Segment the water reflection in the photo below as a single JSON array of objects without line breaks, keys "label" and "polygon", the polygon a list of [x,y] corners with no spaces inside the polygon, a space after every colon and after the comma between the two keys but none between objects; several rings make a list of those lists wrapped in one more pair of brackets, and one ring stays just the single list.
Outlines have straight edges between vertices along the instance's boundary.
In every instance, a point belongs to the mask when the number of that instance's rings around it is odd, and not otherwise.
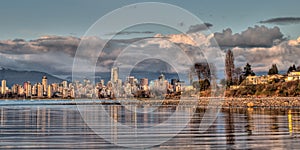
[{"label": "water reflection", "polygon": [[[132,139],[128,138],[129,134],[137,134],[139,129],[149,129],[166,121],[174,112],[177,108],[173,106],[160,107],[152,113],[136,113],[130,110],[141,109],[148,112],[151,106],[138,106],[132,105],[129,111],[125,107],[118,105],[109,105],[105,106],[105,110],[111,118],[109,124],[107,119],[96,116],[91,116],[103,123],[97,125],[102,129],[110,129],[105,134],[110,135],[111,139],[107,141],[95,134],[84,121],[76,106],[66,105],[61,106],[59,105],[39,105],[37,106],[0,106],[0,148],[6,149],[13,148],[48,148],[52,149],[57,148],[79,148],[81,149],[94,148],[100,149],[123,148],[111,143],[117,143],[124,139],[130,145]],[[186,126],[178,135],[159,145],[152,147],[152,149],[169,148],[182,148],[191,149],[195,148],[212,149],[260,149],[279,148],[286,149],[299,148],[300,128],[300,113],[299,109],[276,109],[256,108],[240,109],[242,108],[226,109],[222,109],[213,125],[204,133],[199,133],[199,125],[206,109],[201,108],[197,108],[191,120]],[[152,133],[150,138],[154,141],[163,139],[172,130],[176,130],[176,124],[181,123],[176,121],[168,128],[162,128],[161,133]],[[131,128],[127,132],[121,131],[117,124],[119,123],[127,126]],[[180,108],[187,113],[192,114],[193,110],[188,108]],[[141,137],[140,142],[145,142],[146,137]],[[89,109],[88,111],[94,111]]]}]

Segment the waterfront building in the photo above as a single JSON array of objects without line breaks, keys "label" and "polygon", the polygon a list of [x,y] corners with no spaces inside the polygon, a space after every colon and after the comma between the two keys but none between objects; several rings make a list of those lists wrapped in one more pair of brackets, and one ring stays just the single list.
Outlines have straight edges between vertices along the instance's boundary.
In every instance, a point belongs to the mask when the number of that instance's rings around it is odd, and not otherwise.
[{"label": "waterfront building", "polygon": [[143,78],[141,79],[140,80],[140,86],[148,86],[148,78]]},{"label": "waterfront building", "polygon": [[20,85],[16,86],[19,88],[17,88],[18,90],[17,94],[20,96],[24,96],[24,88]]},{"label": "waterfront building", "polygon": [[62,85],[64,89],[68,87],[68,85],[67,81],[62,81]]},{"label": "waterfront building", "polygon": [[70,89],[70,96],[71,98],[75,98],[75,91],[73,87]]},{"label": "waterfront building", "polygon": [[31,97],[32,95],[32,89],[31,84],[28,80],[26,83],[25,81],[23,85],[25,96],[27,97]]},{"label": "waterfront building", "polygon": [[148,91],[149,90],[148,86],[149,88],[148,83],[149,85],[148,80],[148,78],[144,78],[140,79],[140,89],[143,90]]},{"label": "waterfront building", "polygon": [[63,98],[67,98],[69,96],[68,89],[64,88],[66,89],[63,89],[62,96]]},{"label": "waterfront building", "polygon": [[13,94],[18,94],[18,84],[14,84],[11,88],[12,95]]},{"label": "waterfront building", "polygon": [[53,92],[53,90],[52,85],[48,85],[47,90],[47,96],[48,98],[52,98]]},{"label": "waterfront building", "polygon": [[47,77],[45,76],[43,76],[42,79],[43,93],[43,95],[47,95]]},{"label": "waterfront building", "polygon": [[60,91],[59,90],[59,85],[56,83],[52,83],[51,86],[52,84],[52,89],[53,93],[56,92]]},{"label": "waterfront building", "polygon": [[44,86],[40,83],[38,83],[37,86],[37,96],[38,98],[42,98],[43,96],[43,90],[44,92],[43,87]]},{"label": "waterfront building", "polygon": [[105,85],[105,81],[102,79],[101,78],[100,83],[104,86]]},{"label": "waterfront building", "polygon": [[164,81],[165,79],[165,77],[162,73],[158,78],[158,80],[160,80]]},{"label": "waterfront building", "polygon": [[37,94],[37,84],[34,84],[32,87],[32,88],[31,92],[32,96],[36,96]]},{"label": "waterfront building", "polygon": [[1,94],[4,94],[2,95],[6,94],[6,87],[7,89],[6,84],[6,80],[2,80],[1,85]]},{"label": "waterfront building", "polygon": [[109,80],[113,83],[116,83],[118,79],[119,72],[119,68],[117,67],[113,67],[111,70],[111,80]]}]

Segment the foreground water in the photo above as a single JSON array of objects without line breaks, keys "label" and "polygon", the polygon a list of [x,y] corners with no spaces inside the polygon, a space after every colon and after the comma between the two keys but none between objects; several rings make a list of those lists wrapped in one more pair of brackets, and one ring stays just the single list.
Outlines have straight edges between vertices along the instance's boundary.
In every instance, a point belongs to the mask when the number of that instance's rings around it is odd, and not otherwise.
[{"label": "foreground water", "polygon": [[[82,105],[78,106],[69,104],[64,101],[57,101],[57,103],[46,101],[41,101],[27,102],[21,101],[0,101],[0,148],[5,149],[15,149],[19,148],[28,149],[39,149],[43,148],[54,149],[120,149],[127,148],[129,149],[146,147],[152,149],[295,149],[300,148],[300,109],[241,108],[221,109],[213,123],[207,130],[201,127],[201,125],[210,125],[210,121],[202,118],[207,111],[203,108],[167,106],[150,106],[129,105],[125,106],[113,104],[114,105]],[[187,114],[193,114],[190,120],[186,123]],[[173,116],[179,109],[181,113],[175,115],[176,119],[172,120]]]}]

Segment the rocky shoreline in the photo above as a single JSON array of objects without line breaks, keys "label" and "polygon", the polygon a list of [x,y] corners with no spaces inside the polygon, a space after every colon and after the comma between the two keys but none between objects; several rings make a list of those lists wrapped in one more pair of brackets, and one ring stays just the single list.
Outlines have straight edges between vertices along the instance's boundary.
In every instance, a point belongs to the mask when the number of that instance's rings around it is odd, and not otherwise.
[{"label": "rocky shoreline", "polygon": [[[67,105],[71,105],[86,104],[85,101],[88,100],[87,104],[91,104],[114,105],[118,104],[119,105],[151,105],[155,106],[162,105],[168,105],[172,106],[181,105],[190,105],[194,106],[197,105],[200,107],[206,107],[209,105],[213,107],[234,108],[260,107],[285,107],[283,108],[292,107],[300,107],[300,97],[270,97],[256,98],[258,97],[250,98],[243,98],[227,97],[223,98],[215,97],[201,97],[197,99],[196,97],[186,97],[188,98],[174,99],[163,99],[159,100],[149,99],[131,99],[109,100],[97,100],[93,100],[89,99],[83,100],[77,99],[79,100],[63,100]],[[22,103],[15,103],[18,104],[28,104],[29,106],[31,101],[42,102],[45,100],[23,100]],[[58,101],[56,100],[49,99],[49,103],[54,104]],[[9,102],[9,100],[7,99],[2,102]],[[9,103],[6,105],[10,105],[13,103]],[[57,103],[60,104],[62,103]]]},{"label": "rocky shoreline", "polygon": [[267,97],[263,98],[227,98],[224,100],[223,107],[300,107],[300,97]]},{"label": "rocky shoreline", "polygon": [[[213,107],[217,107],[221,106],[225,108],[228,107],[228,108],[235,107],[300,107],[300,97],[274,97],[254,98],[233,98],[228,97],[224,98],[201,97],[198,101],[198,106],[203,107],[205,107],[209,105]],[[197,104],[197,102],[191,102],[194,100],[190,99],[185,99],[177,100],[167,99],[169,100],[165,100],[159,104],[166,105],[178,105],[179,103],[184,105],[188,105]],[[140,103],[147,104],[158,104],[159,102],[155,100],[142,100],[142,102]]]}]

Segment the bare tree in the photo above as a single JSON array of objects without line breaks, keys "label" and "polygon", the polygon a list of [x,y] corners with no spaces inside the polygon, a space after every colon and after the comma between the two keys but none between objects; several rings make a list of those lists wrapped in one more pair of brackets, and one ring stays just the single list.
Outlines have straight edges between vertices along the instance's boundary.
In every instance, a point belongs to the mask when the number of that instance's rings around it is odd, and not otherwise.
[{"label": "bare tree", "polygon": [[234,71],[234,58],[233,53],[229,48],[226,53],[225,63],[226,79],[228,84],[231,85],[232,83],[232,78]]},{"label": "bare tree", "polygon": [[239,85],[241,81],[240,80],[240,76],[241,76],[243,72],[242,68],[239,67],[234,69],[233,80],[233,84]]},{"label": "bare tree", "polygon": [[194,70],[198,78],[198,80],[205,79],[209,79],[209,80],[211,79],[211,75],[210,66],[208,63],[204,62],[199,62],[201,63],[195,63],[194,66]]}]

